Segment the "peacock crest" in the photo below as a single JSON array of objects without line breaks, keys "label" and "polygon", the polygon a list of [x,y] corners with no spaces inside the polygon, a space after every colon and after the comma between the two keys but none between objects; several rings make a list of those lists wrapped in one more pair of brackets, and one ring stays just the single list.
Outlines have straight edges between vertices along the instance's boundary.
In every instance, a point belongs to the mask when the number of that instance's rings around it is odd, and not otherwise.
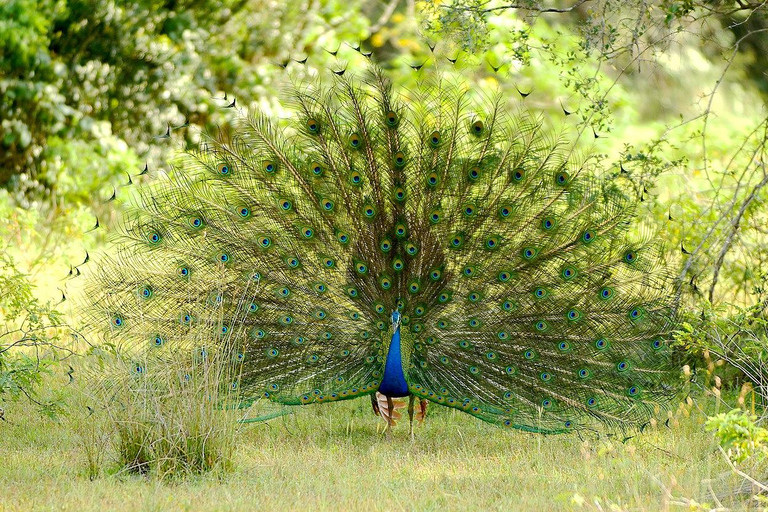
[{"label": "peacock crest", "polygon": [[235,127],[178,156],[171,179],[143,189],[115,238],[116,253],[104,258],[89,282],[88,305],[92,321],[112,344],[137,354],[182,351],[198,358],[213,350],[229,353],[240,369],[233,385],[244,400],[262,397],[287,405],[317,404],[381,393],[389,398],[408,395],[460,410],[490,423],[537,432],[558,432],[595,427],[643,425],[672,394],[669,341],[675,320],[669,276],[655,239],[634,226],[636,199],[620,182],[597,177],[597,159],[582,158],[566,140],[550,135],[539,118],[522,108],[511,113],[500,96],[476,91],[465,82],[423,70],[425,78],[408,90],[395,89],[383,70],[371,66],[361,74],[337,73],[290,88],[289,121],[276,123],[260,113],[240,114]]}]

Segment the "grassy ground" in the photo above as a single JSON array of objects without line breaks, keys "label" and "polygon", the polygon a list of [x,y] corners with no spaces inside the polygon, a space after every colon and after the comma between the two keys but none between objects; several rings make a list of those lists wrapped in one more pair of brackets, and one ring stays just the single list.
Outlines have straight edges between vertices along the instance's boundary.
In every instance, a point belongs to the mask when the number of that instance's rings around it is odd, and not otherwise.
[{"label": "grassy ground", "polygon": [[735,483],[710,434],[703,430],[704,416],[694,408],[679,408],[667,427],[662,424],[628,440],[567,435],[548,437],[494,428],[456,411],[433,407],[425,425],[418,429],[415,443],[409,440],[406,423],[399,424],[390,441],[377,432],[378,420],[370,414],[368,399],[350,402],[298,409],[297,413],[260,424],[244,425],[239,435],[234,471],[222,477],[198,477],[181,482],[162,483],[151,477],[111,474],[91,481],[86,477],[79,438],[66,420],[55,422],[19,405],[5,411],[10,422],[0,422],[0,510],[397,510],[691,510],[688,499],[715,504],[710,492],[723,493]]}]

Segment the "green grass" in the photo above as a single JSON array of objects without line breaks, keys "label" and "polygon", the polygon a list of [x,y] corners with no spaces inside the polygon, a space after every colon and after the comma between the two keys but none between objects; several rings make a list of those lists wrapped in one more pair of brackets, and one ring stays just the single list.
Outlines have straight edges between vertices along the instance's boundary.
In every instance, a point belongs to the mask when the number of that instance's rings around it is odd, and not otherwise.
[{"label": "green grass", "polygon": [[548,436],[506,431],[483,423],[463,413],[434,406],[412,444],[408,436],[407,422],[398,424],[390,441],[377,431],[381,422],[371,414],[367,398],[349,402],[301,408],[295,413],[266,423],[243,425],[237,439],[233,472],[167,483],[151,477],[114,473],[90,481],[76,429],[83,428],[71,420],[52,421],[19,404],[5,410],[10,422],[0,422],[0,510],[66,509],[74,510],[472,510],[692,510],[683,504],[689,499],[714,504],[709,488],[721,494],[732,488],[735,481],[708,432],[703,427],[704,415],[692,407],[680,407],[667,428],[663,424],[627,440],[566,435]]}]

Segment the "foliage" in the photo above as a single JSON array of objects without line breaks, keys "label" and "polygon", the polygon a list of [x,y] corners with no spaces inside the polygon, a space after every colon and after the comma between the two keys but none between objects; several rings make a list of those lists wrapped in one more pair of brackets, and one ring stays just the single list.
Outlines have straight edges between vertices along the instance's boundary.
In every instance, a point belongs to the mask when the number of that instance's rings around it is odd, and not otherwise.
[{"label": "foliage", "polygon": [[[170,2],[131,0],[10,0],[0,4],[0,146],[0,185],[13,190],[18,203],[29,207],[39,198],[63,198],[69,202],[87,203],[102,192],[104,182],[139,170],[137,154],[145,154],[151,149],[167,157],[171,147],[155,148],[152,139],[170,127],[190,122],[206,127],[213,127],[223,90],[239,98],[244,106],[270,87],[270,78],[279,68],[273,65],[336,34],[342,39],[359,37],[366,18],[350,15],[359,9],[358,3],[338,2],[283,4],[272,5],[264,0],[218,0]],[[270,16],[251,16],[253,12],[269,10]]]},{"label": "foliage", "polygon": [[768,429],[762,427],[757,424],[757,417],[746,413],[740,409],[734,409],[726,413],[721,413],[708,419],[706,425],[707,430],[714,431],[715,436],[722,447],[726,449],[731,459],[737,462],[743,462],[751,457],[759,455],[763,456],[768,455]]},{"label": "foliage", "polygon": [[[37,404],[45,413],[54,414],[59,406],[55,401],[41,402],[37,390],[42,382],[44,374],[50,373],[50,367],[57,360],[56,352],[49,350],[59,342],[63,322],[61,314],[49,304],[42,304],[33,296],[33,287],[27,276],[19,271],[8,254],[0,247],[0,288],[3,292],[0,296],[0,400],[16,400],[22,396]],[[26,348],[29,352],[21,351]]]},{"label": "foliage", "polygon": [[[748,308],[736,306],[706,307],[697,315],[689,314],[680,325],[676,341],[692,360],[700,362],[701,370],[698,383],[706,390],[714,378],[735,389],[747,382],[757,394],[762,411],[768,404],[768,320],[766,316],[766,304],[764,299]],[[740,401],[742,406],[744,398],[742,394]]]},{"label": "foliage", "polygon": [[[643,54],[642,62],[658,58],[676,42],[687,34],[696,33],[699,27],[708,22],[721,23],[725,28],[740,36],[756,34],[759,41],[768,10],[763,2],[710,2],[703,0],[657,0],[649,2],[634,2],[626,0],[575,0],[559,7],[537,0],[525,0],[517,2],[505,2],[489,0],[450,0],[443,2],[427,2],[422,23],[425,30],[437,37],[449,37],[467,51],[476,52],[485,49],[492,44],[492,34],[497,17],[512,13],[531,28],[542,18],[577,27],[582,49],[602,60],[615,60],[619,65]],[[523,53],[531,49],[521,32],[509,34],[511,43],[523,48]],[[706,30],[700,33],[712,43],[717,43],[712,31]],[[760,43],[749,46],[748,50],[760,49]]]}]

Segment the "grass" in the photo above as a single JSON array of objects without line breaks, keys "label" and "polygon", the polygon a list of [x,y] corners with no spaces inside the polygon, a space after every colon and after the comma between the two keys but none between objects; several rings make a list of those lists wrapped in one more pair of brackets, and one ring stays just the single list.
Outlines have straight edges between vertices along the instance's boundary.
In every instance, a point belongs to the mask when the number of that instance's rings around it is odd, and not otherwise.
[{"label": "grass", "polygon": [[297,413],[264,423],[243,425],[238,433],[232,472],[165,482],[151,477],[114,472],[91,481],[77,426],[64,421],[50,421],[20,403],[5,409],[9,422],[0,422],[0,510],[300,510],[699,510],[687,500],[716,504],[710,492],[725,494],[737,483],[717,450],[712,434],[703,430],[704,415],[694,406],[681,405],[667,427],[662,424],[626,440],[594,437],[581,439],[575,435],[547,436],[501,430],[454,410],[432,407],[424,426],[417,429],[416,442],[409,441],[407,423],[398,424],[390,441],[379,433],[380,421],[371,414],[367,398],[349,402],[296,409]]}]

